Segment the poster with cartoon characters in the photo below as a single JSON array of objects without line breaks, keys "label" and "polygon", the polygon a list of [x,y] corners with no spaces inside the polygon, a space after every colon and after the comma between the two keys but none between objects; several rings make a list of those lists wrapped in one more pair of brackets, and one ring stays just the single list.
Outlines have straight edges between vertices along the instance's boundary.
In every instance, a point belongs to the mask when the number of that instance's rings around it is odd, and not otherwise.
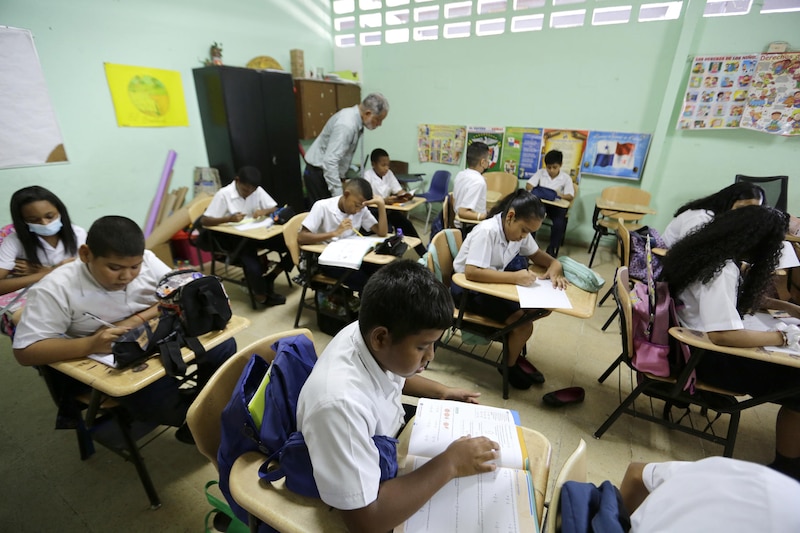
[{"label": "poster with cartoon characters", "polygon": [[759,56],[758,54],[732,56],[698,56],[693,60],[677,126],[677,130],[736,128],[740,126]]},{"label": "poster with cartoon characters", "polygon": [[581,173],[608,177],[635,180],[640,180],[651,141],[651,134],[609,132],[591,131],[587,140],[581,167]]},{"label": "poster with cartoon characters", "polygon": [[488,127],[468,126],[467,133],[467,147],[474,142],[482,142],[488,145],[490,152],[490,168],[486,171],[503,171],[503,167],[500,163],[502,159],[504,127]]},{"label": "poster with cartoon characters", "polygon": [[740,127],[766,133],[790,136],[800,135],[800,52],[786,53],[761,54],[748,95]]},{"label": "poster with cartoon characters", "polygon": [[418,129],[418,155],[420,163],[431,162],[454,165],[458,165],[465,147],[466,126],[435,125],[431,124],[419,124]]},{"label": "poster with cartoon characters", "polygon": [[[586,141],[589,133],[588,130],[577,130],[545,129],[543,137],[543,144],[542,153],[543,155],[552,150],[558,150],[562,152],[563,156],[563,161],[561,170],[569,175],[575,183],[580,183],[580,179],[581,163],[586,145]],[[544,168],[544,158],[542,156],[540,166]]]},{"label": "poster with cartoon characters", "polygon": [[502,153],[503,161],[502,171],[517,175],[519,179],[528,180],[540,167],[541,150],[543,135],[543,128],[507,127],[505,131]]}]

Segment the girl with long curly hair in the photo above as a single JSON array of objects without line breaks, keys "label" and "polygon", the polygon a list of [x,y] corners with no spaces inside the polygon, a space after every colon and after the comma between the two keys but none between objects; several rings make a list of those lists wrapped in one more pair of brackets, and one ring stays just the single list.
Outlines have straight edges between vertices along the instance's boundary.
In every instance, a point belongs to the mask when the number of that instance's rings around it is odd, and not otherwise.
[{"label": "girl with long curly hair", "polygon": [[[767,297],[788,225],[787,214],[768,207],[747,206],[720,214],[700,229],[677,242],[663,259],[663,273],[670,286],[670,292],[678,301],[678,314],[682,326],[705,332],[713,343],[721,346],[742,347],[782,346],[788,343],[782,331],[758,331],[745,329],[742,316],[764,307],[783,309],[800,318],[800,306]],[[768,362],[707,351],[697,367],[698,379],[711,385],[755,396],[800,385],[800,370]],[[770,466],[800,480],[800,395],[780,400],[781,406],[776,423],[776,459]]]}]

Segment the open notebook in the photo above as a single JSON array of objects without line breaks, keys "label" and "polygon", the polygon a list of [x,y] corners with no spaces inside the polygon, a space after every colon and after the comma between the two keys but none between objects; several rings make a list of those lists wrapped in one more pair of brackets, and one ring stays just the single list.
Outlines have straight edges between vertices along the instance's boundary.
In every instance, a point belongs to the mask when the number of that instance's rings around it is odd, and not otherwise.
[{"label": "open notebook", "polygon": [[530,474],[527,454],[517,413],[511,410],[452,401],[422,398],[419,402],[411,433],[405,473],[412,471],[443,451],[455,440],[465,435],[486,436],[500,444],[500,456],[497,469],[493,472],[453,479],[436,493],[432,499],[394,531],[404,533],[432,533],[501,531],[506,533],[539,531],[532,478]]},{"label": "open notebook", "polygon": [[318,258],[318,263],[322,265],[356,269],[360,269],[364,256],[379,243],[384,241],[386,237],[367,237],[353,236],[346,238],[336,240],[328,244]]}]

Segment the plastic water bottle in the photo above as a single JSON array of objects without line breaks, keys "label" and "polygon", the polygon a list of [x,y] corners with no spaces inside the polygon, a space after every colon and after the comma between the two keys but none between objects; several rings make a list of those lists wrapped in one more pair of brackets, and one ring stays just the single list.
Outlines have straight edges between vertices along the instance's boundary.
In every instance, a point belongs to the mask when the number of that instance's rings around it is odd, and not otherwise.
[{"label": "plastic water bottle", "polygon": [[403,236],[403,232],[401,228],[396,228],[396,234],[397,236],[402,238]]}]

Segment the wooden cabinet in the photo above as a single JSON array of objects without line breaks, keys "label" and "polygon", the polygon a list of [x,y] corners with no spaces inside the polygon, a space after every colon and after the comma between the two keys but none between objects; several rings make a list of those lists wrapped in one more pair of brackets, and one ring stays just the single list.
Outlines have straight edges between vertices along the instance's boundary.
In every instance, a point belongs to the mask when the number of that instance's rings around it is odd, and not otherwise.
[{"label": "wooden cabinet", "polygon": [[330,117],[340,109],[358,104],[361,100],[360,86],[356,85],[313,79],[295,79],[295,86],[298,132],[301,139],[310,139],[318,136]]}]

